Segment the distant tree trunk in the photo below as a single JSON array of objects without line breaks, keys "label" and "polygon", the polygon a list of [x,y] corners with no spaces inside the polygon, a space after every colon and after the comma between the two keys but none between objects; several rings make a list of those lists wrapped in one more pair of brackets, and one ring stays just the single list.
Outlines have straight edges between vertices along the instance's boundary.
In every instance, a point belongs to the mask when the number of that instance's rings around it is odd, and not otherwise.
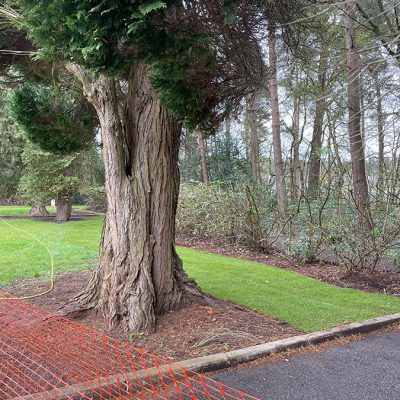
[{"label": "distant tree trunk", "polygon": [[71,191],[67,190],[64,190],[58,194],[56,202],[56,221],[59,222],[65,222],[69,221],[72,213],[72,195]]},{"label": "distant tree trunk", "polygon": [[365,127],[366,122],[365,113],[365,101],[364,96],[365,94],[361,80],[360,78],[360,105],[361,125],[361,135],[363,143],[365,143],[365,136],[366,132]]},{"label": "distant tree trunk", "polygon": [[34,201],[33,200],[31,209],[29,213],[29,216],[38,217],[48,216],[49,214],[48,210],[46,208],[45,202],[41,201]]},{"label": "distant tree trunk", "polygon": [[349,122],[348,126],[352,167],[353,191],[356,209],[358,228],[363,231],[368,231],[372,229],[372,225],[369,201],[368,185],[366,176],[364,147],[362,138],[361,127],[360,90],[360,83],[359,79],[360,69],[357,53],[354,17],[356,5],[356,1],[352,0],[348,0],[346,4],[345,23],[345,44],[347,56],[348,82],[348,102]]},{"label": "distant tree trunk", "polygon": [[250,127],[250,143],[251,155],[252,175],[253,183],[256,184],[260,183],[259,162],[260,145],[259,144],[257,121],[257,109],[255,97],[254,92],[248,96],[247,103],[248,114]]},{"label": "distant tree trunk", "polygon": [[225,150],[227,158],[231,158],[232,137],[231,136],[231,118],[229,115],[226,119],[225,124]]},{"label": "distant tree trunk", "polygon": [[333,124],[333,119],[329,112],[327,116],[329,135],[332,145],[333,155],[332,160],[335,165],[336,169],[337,183],[336,198],[338,199],[342,198],[342,191],[344,184],[344,179],[343,179],[345,172],[345,168],[343,165],[341,158],[339,146],[337,142],[336,134],[336,130]]},{"label": "distant tree trunk", "polygon": [[328,52],[328,48],[324,42],[325,38],[325,34],[321,34],[321,50],[318,71],[318,82],[317,99],[315,103],[315,109],[313,129],[311,144],[307,196],[311,199],[317,199],[319,196],[320,188],[321,154],[323,138],[323,133],[324,119],[326,108],[325,91],[326,93],[326,80],[328,61],[327,62]]},{"label": "distant tree trunk", "polygon": [[291,196],[293,201],[298,200],[300,196],[301,186],[301,180],[300,157],[300,151],[299,153],[300,145],[300,102],[298,98],[295,98],[294,102],[293,119],[293,123],[291,131],[292,137],[293,138],[292,145],[292,154],[291,177]]},{"label": "distant tree trunk", "polygon": [[105,163],[108,206],[102,237],[98,265],[83,291],[64,307],[64,312],[70,312],[96,309],[105,317],[111,327],[120,324],[127,330],[134,332],[153,332],[155,328],[155,316],[178,307],[185,294],[201,295],[197,285],[187,278],[175,249],[175,220],[179,189],[178,157],[181,128],[174,118],[162,107],[149,81],[151,66],[140,64],[133,68],[129,81],[129,88],[124,108],[120,108],[115,83],[112,79],[102,75],[91,82],[79,67],[73,65],[67,66],[83,83],[85,95],[96,110],[101,126]]},{"label": "distant tree trunk", "polygon": [[245,147],[245,156],[247,161],[251,164],[251,160],[250,139],[250,132],[249,134],[250,126],[249,119],[250,119],[248,107],[248,103],[247,106],[245,110],[244,124],[243,135],[243,140]]},{"label": "distant tree trunk", "polygon": [[378,139],[379,147],[378,151],[379,153],[378,160],[379,164],[378,177],[378,190],[379,194],[382,194],[384,181],[385,169],[384,146],[385,148],[384,125],[384,119],[382,105],[382,99],[380,82],[378,77],[376,75],[375,79],[375,83],[377,102],[377,113],[378,135]]},{"label": "distant tree trunk", "polygon": [[281,136],[280,125],[279,99],[278,95],[277,74],[277,66],[276,43],[275,28],[270,26],[268,33],[269,63],[269,87],[271,100],[272,122],[272,128],[273,146],[276,187],[278,202],[278,206],[281,211],[286,211],[288,203],[286,189],[285,190],[284,171],[284,166],[282,156]]},{"label": "distant tree trunk", "polygon": [[199,149],[200,157],[200,163],[201,171],[203,179],[203,183],[207,186],[209,186],[210,182],[209,181],[209,175],[206,156],[206,150],[204,136],[204,135],[201,129],[197,130],[197,141]]}]

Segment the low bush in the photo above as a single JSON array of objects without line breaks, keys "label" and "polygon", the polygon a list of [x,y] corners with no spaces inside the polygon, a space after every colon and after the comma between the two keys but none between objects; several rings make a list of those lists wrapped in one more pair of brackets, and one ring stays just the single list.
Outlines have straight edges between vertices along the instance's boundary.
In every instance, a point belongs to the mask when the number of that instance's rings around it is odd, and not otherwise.
[{"label": "low bush", "polygon": [[243,217],[246,207],[246,196],[241,192],[236,192],[225,190],[218,184],[214,184],[209,187],[200,184],[196,185],[186,184],[182,184],[180,194],[177,218],[177,230],[179,234],[186,238],[192,239],[211,240],[221,242],[242,242],[245,238]]},{"label": "low bush", "polygon": [[24,200],[22,198],[15,196],[11,197],[2,199],[0,197],[0,206],[21,206],[25,204]]},{"label": "low bush", "polygon": [[268,250],[279,235],[282,224],[280,217],[275,211],[276,201],[266,194],[252,189],[248,186],[237,188],[227,188],[220,184],[215,183],[208,187],[201,184],[182,184],[177,217],[177,233],[186,239],[209,240],[221,243],[235,243]]},{"label": "low bush", "polygon": [[384,268],[394,268],[400,263],[400,223],[398,213],[388,213],[384,207],[372,206],[373,230],[365,232],[357,228],[355,209],[351,202],[327,196],[323,200],[310,201],[304,196],[290,206],[286,213],[277,212],[276,200],[271,191],[261,187],[254,189],[247,186],[232,188],[217,183],[207,187],[202,184],[189,184],[183,183],[181,189],[177,220],[177,233],[186,240],[207,240],[222,244],[231,243],[258,248],[268,252],[275,247],[301,262],[332,261],[341,264],[350,270]]},{"label": "low bush", "polygon": [[104,187],[84,187],[80,192],[81,195],[85,197],[86,203],[88,210],[96,212],[105,213],[107,209],[107,201],[106,192]]}]

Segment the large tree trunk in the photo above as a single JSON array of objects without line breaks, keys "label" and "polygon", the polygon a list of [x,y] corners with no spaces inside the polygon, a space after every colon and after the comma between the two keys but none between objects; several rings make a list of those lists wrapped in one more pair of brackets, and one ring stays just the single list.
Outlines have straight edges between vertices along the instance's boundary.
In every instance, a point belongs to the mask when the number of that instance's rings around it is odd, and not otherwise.
[{"label": "large tree trunk", "polygon": [[270,26],[268,34],[269,62],[269,86],[271,101],[273,146],[276,187],[278,202],[278,206],[281,211],[286,211],[288,203],[284,175],[284,165],[282,157],[281,135],[280,124],[280,118],[279,103],[277,79],[277,66],[276,43],[275,28]]},{"label": "large tree trunk", "polygon": [[203,183],[207,186],[209,186],[210,182],[206,155],[206,149],[203,131],[199,129],[197,131],[197,141],[199,149],[200,157],[200,163],[201,171],[203,179]]},{"label": "large tree trunk", "polygon": [[310,199],[315,199],[319,198],[320,186],[321,154],[323,138],[323,126],[326,107],[325,93],[326,89],[326,80],[328,61],[327,62],[328,52],[328,48],[324,42],[325,38],[325,34],[321,34],[321,50],[318,71],[318,82],[317,99],[315,103],[315,109],[313,129],[311,144],[308,183],[308,187],[307,194]]},{"label": "large tree trunk", "polygon": [[72,195],[71,191],[67,190],[64,190],[58,194],[56,202],[56,221],[59,222],[65,222],[69,221],[72,213]]},{"label": "large tree trunk", "polygon": [[34,201],[33,200],[31,209],[29,213],[29,216],[35,217],[39,217],[48,216],[49,214],[48,210],[46,208],[45,202],[41,201]]},{"label": "large tree trunk", "polygon": [[250,143],[251,157],[252,175],[253,183],[256,185],[260,183],[259,162],[260,145],[259,144],[257,121],[257,109],[255,97],[254,92],[248,97],[247,104],[250,129]]},{"label": "large tree trunk", "polygon": [[361,130],[360,88],[360,83],[359,79],[360,69],[359,62],[356,51],[356,36],[354,18],[356,5],[356,1],[352,0],[348,0],[346,4],[345,23],[345,44],[347,56],[348,82],[348,103],[349,121],[348,126],[352,167],[353,188],[353,192],[356,209],[357,221],[359,229],[364,231],[368,231],[372,229],[372,225],[369,201],[368,186],[366,174],[365,163],[364,147]]},{"label": "large tree trunk", "polygon": [[83,292],[66,306],[65,311],[97,308],[107,320],[110,326],[121,324],[128,330],[134,332],[152,332],[155,328],[155,316],[179,306],[185,293],[200,294],[199,288],[184,274],[181,262],[175,250],[175,219],[179,188],[178,153],[181,128],[162,106],[149,82],[150,66],[141,63],[133,69],[129,84],[129,92],[122,111],[120,107],[113,79],[102,76],[90,83],[76,66],[68,66],[83,82],[86,96],[96,109],[101,125],[105,163],[108,206],[101,242],[99,263]]}]

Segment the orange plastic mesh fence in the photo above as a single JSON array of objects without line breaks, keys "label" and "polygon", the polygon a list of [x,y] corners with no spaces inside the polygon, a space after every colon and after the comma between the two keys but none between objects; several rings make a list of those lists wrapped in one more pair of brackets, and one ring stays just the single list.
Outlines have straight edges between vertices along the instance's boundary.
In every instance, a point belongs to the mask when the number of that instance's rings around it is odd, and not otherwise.
[{"label": "orange plastic mesh fence", "polygon": [[[206,376],[192,372],[128,344],[117,340],[83,325],[62,317],[53,315],[26,301],[8,299],[0,301],[0,400],[15,399],[39,400],[60,399],[64,400],[105,399],[228,399],[255,399],[253,397],[222,384]],[[5,293],[0,293],[1,297],[7,297]]]}]

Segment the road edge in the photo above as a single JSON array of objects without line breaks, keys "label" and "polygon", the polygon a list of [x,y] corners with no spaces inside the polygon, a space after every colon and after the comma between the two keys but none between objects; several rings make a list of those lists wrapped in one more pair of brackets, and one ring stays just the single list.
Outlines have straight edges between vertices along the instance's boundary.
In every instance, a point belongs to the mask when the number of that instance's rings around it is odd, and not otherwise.
[{"label": "road edge", "polygon": [[340,326],[307,334],[295,336],[275,341],[240,349],[187,360],[175,363],[174,364],[186,369],[201,373],[214,371],[231,367],[232,366],[252,361],[272,354],[284,352],[284,351],[310,345],[314,345],[341,337],[355,334],[368,333],[391,325],[400,322],[400,313],[394,314]]},{"label": "road edge", "polygon": [[398,313],[359,322],[343,325],[329,329],[292,337],[236,350],[214,354],[202,357],[190,359],[143,370],[110,376],[87,382],[36,394],[14,398],[13,400],[41,400],[45,399],[52,400],[56,398],[60,400],[81,400],[86,395],[96,399],[110,399],[122,388],[127,392],[135,388],[139,388],[145,384],[150,383],[154,384],[168,380],[176,374],[204,373],[220,370],[255,360],[273,354],[283,352],[287,350],[329,341],[341,337],[355,334],[368,333],[400,322],[400,313]]}]

